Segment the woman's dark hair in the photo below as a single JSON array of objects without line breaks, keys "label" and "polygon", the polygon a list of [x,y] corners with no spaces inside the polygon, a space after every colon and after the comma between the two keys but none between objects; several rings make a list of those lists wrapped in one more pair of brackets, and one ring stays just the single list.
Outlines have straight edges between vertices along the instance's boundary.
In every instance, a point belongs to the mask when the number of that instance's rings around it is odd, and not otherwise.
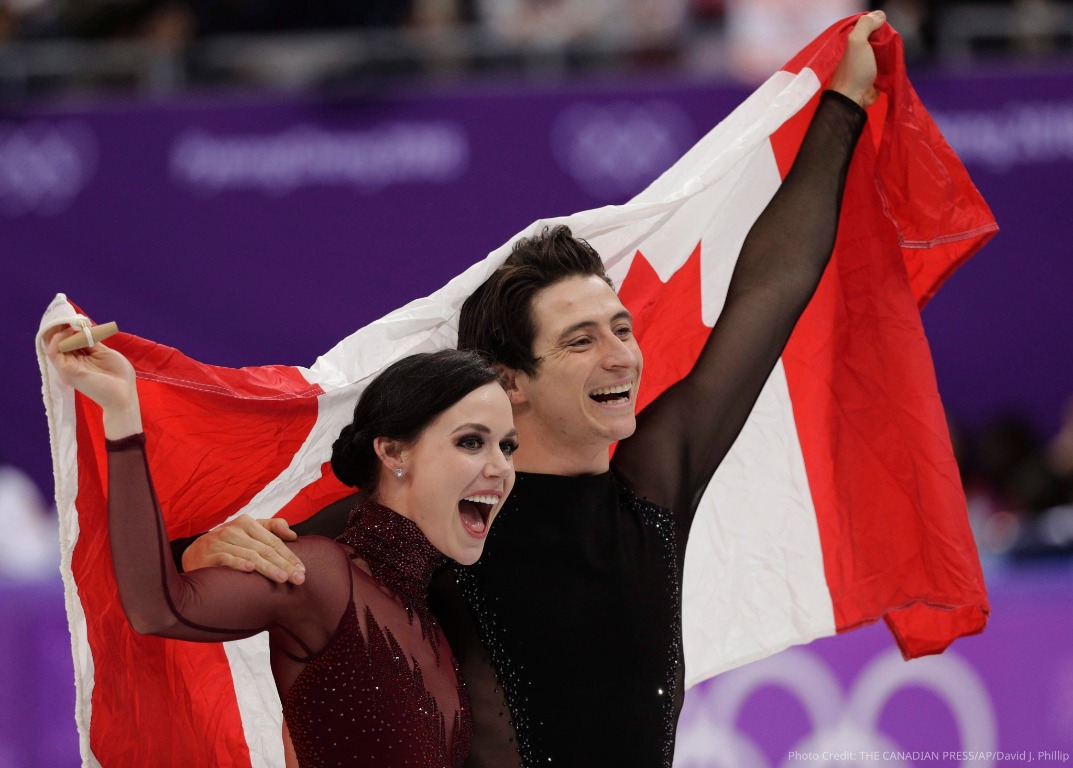
[{"label": "woman's dark hair", "polygon": [[358,487],[371,496],[375,496],[379,473],[380,461],[374,450],[373,442],[376,437],[391,438],[403,444],[411,444],[418,438],[425,427],[441,413],[480,387],[499,380],[497,371],[488,364],[483,356],[474,351],[443,350],[435,352],[415,354],[402,359],[388,367],[367,386],[356,404],[352,423],[345,427],[333,445],[331,464],[334,474],[346,485]]},{"label": "woman's dark hair", "polygon": [[562,225],[552,228],[545,227],[539,234],[518,240],[506,260],[464,303],[460,314],[458,348],[479,350],[494,363],[535,375],[538,362],[532,351],[537,328],[532,315],[532,300],[539,291],[572,277],[597,276],[614,287],[597,252],[584,240],[574,237],[567,226]]}]

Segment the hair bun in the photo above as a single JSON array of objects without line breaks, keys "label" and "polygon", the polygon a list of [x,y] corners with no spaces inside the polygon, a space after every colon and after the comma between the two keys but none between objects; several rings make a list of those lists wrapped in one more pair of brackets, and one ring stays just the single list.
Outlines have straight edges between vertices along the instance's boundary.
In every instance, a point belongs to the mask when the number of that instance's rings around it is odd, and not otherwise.
[{"label": "hair bun", "polygon": [[346,485],[353,487],[359,487],[367,477],[368,467],[363,467],[361,437],[353,422],[344,427],[332,446],[331,467],[337,478]]}]

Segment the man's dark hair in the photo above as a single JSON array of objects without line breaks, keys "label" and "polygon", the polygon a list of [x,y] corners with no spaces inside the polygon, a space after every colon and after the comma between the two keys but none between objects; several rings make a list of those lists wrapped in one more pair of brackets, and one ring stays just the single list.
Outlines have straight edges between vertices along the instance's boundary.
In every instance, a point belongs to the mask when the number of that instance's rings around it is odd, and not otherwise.
[{"label": "man's dark hair", "polygon": [[334,473],[343,484],[360,488],[375,499],[379,475],[380,461],[372,445],[376,437],[392,438],[403,444],[412,444],[437,416],[483,385],[500,381],[498,374],[478,352],[447,349],[408,356],[389,366],[368,385],[355,406],[352,423],[345,427],[333,445],[331,464]]},{"label": "man's dark hair", "polygon": [[539,234],[518,240],[506,261],[464,302],[460,317],[458,348],[478,350],[495,363],[535,375],[538,362],[532,350],[536,327],[532,312],[532,300],[538,292],[566,279],[578,276],[596,276],[613,285],[598,254],[587,242],[573,236],[569,227],[561,225],[553,228],[545,227]]}]

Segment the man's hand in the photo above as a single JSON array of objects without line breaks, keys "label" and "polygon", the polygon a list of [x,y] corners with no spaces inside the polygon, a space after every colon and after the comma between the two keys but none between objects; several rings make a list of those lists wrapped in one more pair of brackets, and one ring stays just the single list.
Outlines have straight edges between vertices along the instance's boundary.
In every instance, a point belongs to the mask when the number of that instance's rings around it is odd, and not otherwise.
[{"label": "man's hand", "polygon": [[849,36],[846,49],[828,87],[846,96],[865,108],[869,107],[875,102],[878,95],[874,85],[877,73],[876,59],[868,38],[885,23],[886,17],[882,11],[875,11],[860,16]]},{"label": "man's hand", "polygon": [[245,514],[201,536],[183,553],[182,560],[184,572],[204,567],[224,567],[247,572],[255,571],[269,579],[281,583],[303,584],[305,577],[305,567],[283,541],[295,541],[298,537],[285,520],[279,518],[255,519]]}]

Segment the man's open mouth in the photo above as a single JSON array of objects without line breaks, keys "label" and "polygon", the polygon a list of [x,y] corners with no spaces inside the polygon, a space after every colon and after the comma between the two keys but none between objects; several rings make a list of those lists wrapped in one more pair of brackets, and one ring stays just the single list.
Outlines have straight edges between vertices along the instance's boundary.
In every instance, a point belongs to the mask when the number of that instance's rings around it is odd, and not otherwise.
[{"label": "man's open mouth", "polygon": [[474,495],[463,499],[458,504],[460,517],[465,528],[475,535],[484,535],[487,529],[491,511],[500,499],[493,495]]},{"label": "man's open mouth", "polygon": [[615,405],[629,402],[632,388],[632,384],[626,383],[618,385],[601,388],[589,393],[589,397],[599,403]]}]

